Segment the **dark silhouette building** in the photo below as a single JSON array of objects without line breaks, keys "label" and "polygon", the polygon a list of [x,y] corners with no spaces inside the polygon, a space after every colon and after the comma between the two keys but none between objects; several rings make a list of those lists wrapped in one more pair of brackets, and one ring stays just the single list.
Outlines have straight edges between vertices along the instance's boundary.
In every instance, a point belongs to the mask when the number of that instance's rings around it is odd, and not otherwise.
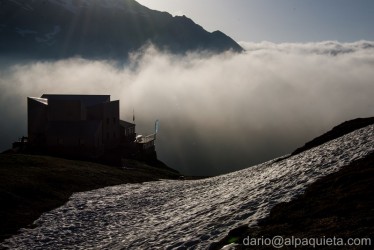
[{"label": "dark silhouette building", "polygon": [[30,147],[35,148],[54,154],[93,158],[98,158],[109,152],[118,151],[121,147],[131,151],[131,144],[136,143],[135,124],[120,120],[120,115],[119,100],[111,101],[109,95],[66,95],[44,94],[40,98],[32,97],[27,97],[28,111],[28,143]]}]

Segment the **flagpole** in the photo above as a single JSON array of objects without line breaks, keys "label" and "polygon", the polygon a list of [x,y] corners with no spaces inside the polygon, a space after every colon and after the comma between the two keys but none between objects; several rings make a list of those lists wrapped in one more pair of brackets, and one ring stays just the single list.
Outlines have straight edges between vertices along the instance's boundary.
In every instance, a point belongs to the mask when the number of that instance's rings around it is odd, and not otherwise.
[{"label": "flagpole", "polygon": [[156,139],[156,136],[158,132],[159,126],[159,120],[156,120],[155,123],[155,128],[154,139]]}]

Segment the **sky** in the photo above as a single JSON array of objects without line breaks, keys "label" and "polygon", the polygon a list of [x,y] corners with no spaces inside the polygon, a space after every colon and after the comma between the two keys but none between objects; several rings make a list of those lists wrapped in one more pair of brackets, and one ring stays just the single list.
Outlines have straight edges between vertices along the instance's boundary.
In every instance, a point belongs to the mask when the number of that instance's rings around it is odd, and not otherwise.
[{"label": "sky", "polygon": [[374,20],[374,1],[370,0],[187,0],[138,0],[138,2],[152,9],[169,12],[174,15],[185,15],[209,31],[220,30],[237,41],[249,41],[254,42],[269,41],[278,43],[285,42],[314,42],[330,40],[336,40],[342,42],[351,42],[359,40],[374,40],[374,32],[373,28]]}]

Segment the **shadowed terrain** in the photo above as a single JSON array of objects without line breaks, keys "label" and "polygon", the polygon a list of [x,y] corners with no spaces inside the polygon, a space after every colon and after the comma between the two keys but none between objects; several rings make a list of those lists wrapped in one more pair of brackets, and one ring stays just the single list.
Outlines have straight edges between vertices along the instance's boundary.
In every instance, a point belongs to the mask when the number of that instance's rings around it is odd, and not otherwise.
[{"label": "shadowed terrain", "polygon": [[156,181],[160,179],[175,179],[179,178],[179,173],[165,168],[156,168],[137,161],[128,160],[126,163],[126,169],[122,169],[89,162],[67,160],[63,159],[45,156],[37,156],[14,154],[0,154],[0,205],[1,203],[0,216],[1,225],[0,232],[0,242],[15,233],[19,228],[29,226],[43,213],[58,207],[64,204],[74,192],[82,192],[109,186],[127,183],[136,183],[152,181]]}]

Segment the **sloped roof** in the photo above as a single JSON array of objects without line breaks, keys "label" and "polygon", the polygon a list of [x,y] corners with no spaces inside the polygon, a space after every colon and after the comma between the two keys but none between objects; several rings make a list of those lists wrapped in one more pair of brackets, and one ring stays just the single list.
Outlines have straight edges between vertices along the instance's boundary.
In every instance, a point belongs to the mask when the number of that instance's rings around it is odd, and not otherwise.
[{"label": "sloped roof", "polygon": [[46,105],[48,105],[48,99],[44,98],[32,97],[28,97],[28,98],[40,103]]},{"label": "sloped roof", "polygon": [[79,95],[59,94],[44,94],[40,97],[50,100],[72,101],[81,101],[86,107],[96,105],[101,103],[110,102],[110,95]]},{"label": "sloped roof", "polygon": [[135,127],[136,125],[132,123],[122,120],[120,120],[120,122],[119,122],[121,127],[127,128],[131,127]]},{"label": "sloped roof", "polygon": [[73,121],[65,122],[58,121],[54,122],[48,122],[47,129],[47,135],[58,136],[65,136],[70,137],[77,136],[75,137],[84,136],[93,136],[100,128],[101,130],[101,121]]}]

